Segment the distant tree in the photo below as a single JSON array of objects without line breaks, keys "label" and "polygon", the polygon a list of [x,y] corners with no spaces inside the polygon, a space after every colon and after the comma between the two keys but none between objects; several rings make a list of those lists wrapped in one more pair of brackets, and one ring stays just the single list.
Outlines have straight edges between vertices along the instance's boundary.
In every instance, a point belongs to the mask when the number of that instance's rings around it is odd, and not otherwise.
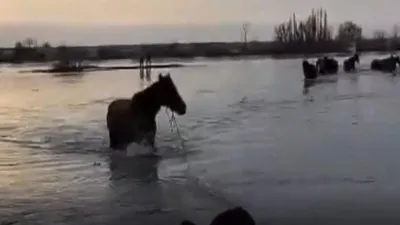
[{"label": "distant tree", "polygon": [[15,50],[20,49],[22,49],[24,47],[22,43],[22,42],[19,41],[15,43],[14,48]]},{"label": "distant tree", "polygon": [[244,23],[242,26],[242,35],[243,41],[246,45],[248,41],[248,33],[250,28],[250,24],[248,23]]},{"label": "distant tree", "polygon": [[330,27],[328,24],[328,18],[326,10],[321,8],[319,9],[312,9],[311,13],[306,20],[298,22],[296,19],[296,15],[294,14],[290,17],[288,22],[284,22],[279,24],[274,27],[274,39],[279,42],[286,43],[293,43],[314,42],[327,41],[332,39],[332,32]]},{"label": "distant tree", "polygon": [[337,40],[348,41],[353,41],[360,40],[362,37],[362,27],[359,25],[358,25],[351,21],[345,21],[344,23],[340,24],[338,29],[336,38]]},{"label": "distant tree", "polygon": [[65,61],[69,60],[69,58],[67,46],[63,45],[59,45],[61,46],[57,46],[57,48],[55,49],[57,49],[56,53],[57,57],[58,60]]},{"label": "distant tree", "polygon": [[42,44],[42,48],[47,49],[51,48],[51,46],[49,42],[46,42]]},{"label": "distant tree", "polygon": [[22,42],[19,41],[15,43],[13,53],[13,61],[15,62],[19,62],[23,61],[23,56],[25,55],[26,51],[26,49]]},{"label": "distant tree", "polygon": [[23,40],[22,43],[24,46],[24,47],[29,48],[33,48],[37,46],[37,41],[35,39],[31,38],[27,38]]},{"label": "distant tree", "polygon": [[393,26],[392,31],[392,37],[393,39],[397,39],[399,38],[400,26],[396,24],[396,25]]},{"label": "distant tree", "polygon": [[384,39],[388,37],[386,36],[388,36],[386,31],[379,29],[377,31],[376,29],[373,33],[373,37],[376,39]]}]

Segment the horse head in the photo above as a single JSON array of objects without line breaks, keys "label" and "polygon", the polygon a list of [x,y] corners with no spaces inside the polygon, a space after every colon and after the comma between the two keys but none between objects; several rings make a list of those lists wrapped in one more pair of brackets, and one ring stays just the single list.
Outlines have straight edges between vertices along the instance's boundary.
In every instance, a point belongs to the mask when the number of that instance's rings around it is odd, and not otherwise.
[{"label": "horse head", "polygon": [[353,57],[355,62],[358,62],[356,63],[360,64],[359,55],[358,53],[355,53]]},{"label": "horse head", "polygon": [[186,114],[186,104],[180,95],[169,73],[168,74],[164,76],[161,74],[159,74],[158,79],[158,85],[159,89],[156,91],[160,94],[159,98],[161,102],[162,106],[168,107],[179,115],[183,115]]},{"label": "horse head", "polygon": [[395,61],[395,63],[399,64],[400,67],[400,57],[396,55],[397,56],[392,56],[394,61]]},{"label": "horse head", "polygon": [[310,64],[309,63],[305,58],[302,62],[303,68],[308,68],[306,67]]}]

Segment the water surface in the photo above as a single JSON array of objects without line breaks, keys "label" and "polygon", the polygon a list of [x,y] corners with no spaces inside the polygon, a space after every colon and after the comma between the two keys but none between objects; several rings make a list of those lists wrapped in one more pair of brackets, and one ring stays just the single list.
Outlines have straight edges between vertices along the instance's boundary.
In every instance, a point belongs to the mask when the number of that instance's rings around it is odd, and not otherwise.
[{"label": "water surface", "polygon": [[[180,130],[186,142],[182,150],[177,133],[171,132],[166,114],[163,109],[157,118],[159,129],[156,141],[161,150],[162,158],[129,158],[109,153],[105,117],[107,104],[117,97],[129,97],[144,86],[136,71],[113,71],[88,73],[81,76],[56,77],[48,75],[17,73],[20,68],[3,67],[0,79],[0,200],[0,219],[27,224],[159,224],[169,219],[171,225],[187,218],[206,225],[214,215],[225,208],[240,204],[249,209],[260,223],[281,224],[362,224],[400,220],[396,210],[400,203],[399,155],[398,151],[400,125],[398,121],[400,89],[398,77],[367,71],[350,75],[342,73],[336,78],[330,78],[304,90],[300,59],[277,60],[267,59],[253,59],[217,62],[203,61],[208,66],[154,71],[153,80],[160,71],[170,72],[188,106],[188,114],[177,118]],[[361,59],[363,68],[367,68],[372,56],[365,56]]]}]

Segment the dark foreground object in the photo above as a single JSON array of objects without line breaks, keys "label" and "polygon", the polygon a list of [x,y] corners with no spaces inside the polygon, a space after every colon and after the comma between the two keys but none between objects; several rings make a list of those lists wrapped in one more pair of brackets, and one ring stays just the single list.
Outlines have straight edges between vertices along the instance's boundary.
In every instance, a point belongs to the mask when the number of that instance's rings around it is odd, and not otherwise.
[{"label": "dark foreground object", "polygon": [[[235,207],[237,208],[229,209],[219,214],[214,218],[210,224],[211,225],[255,225],[255,221],[252,217],[247,211],[240,207]],[[181,224],[182,225],[196,225],[196,224],[188,220],[184,220]]]},{"label": "dark foreground object", "polygon": [[399,56],[392,56],[394,55],[390,56],[390,57],[382,59],[375,59],[372,61],[370,66],[371,70],[379,71],[389,73],[393,73],[396,69],[397,64],[399,64],[400,66],[400,60]]},{"label": "dark foreground object", "polygon": [[339,67],[338,61],[335,59],[331,57],[324,56],[323,58],[319,58],[317,61],[316,65],[319,75],[330,75],[337,74]]},{"label": "dark foreground object", "polygon": [[306,60],[303,60],[302,64],[303,72],[305,79],[316,79],[318,75],[316,66],[310,63]]},{"label": "dark foreground object", "polygon": [[359,57],[359,56],[356,52],[353,56],[345,60],[343,64],[343,70],[348,73],[349,72],[354,72],[356,70],[355,65],[356,63],[360,64]]}]

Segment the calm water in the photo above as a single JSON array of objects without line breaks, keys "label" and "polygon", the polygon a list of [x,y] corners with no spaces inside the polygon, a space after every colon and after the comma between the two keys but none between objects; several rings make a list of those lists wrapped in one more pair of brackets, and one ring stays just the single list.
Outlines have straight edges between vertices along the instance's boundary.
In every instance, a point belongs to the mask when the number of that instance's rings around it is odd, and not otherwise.
[{"label": "calm water", "polygon": [[[161,151],[162,159],[130,157],[109,154],[105,117],[107,104],[117,97],[129,97],[143,86],[136,71],[94,72],[80,76],[58,77],[17,72],[20,68],[1,68],[0,83],[0,214],[1,220],[23,224],[160,224],[175,224],[187,218],[206,225],[217,212],[237,204],[245,206],[261,224],[371,224],[400,221],[398,210],[400,203],[400,154],[398,150],[400,127],[400,78],[366,71],[351,75],[341,74],[336,78],[327,79],[307,90],[303,89],[301,66],[300,60],[255,59],[239,61],[197,62],[208,66],[169,70],[188,106],[188,114],[177,118],[182,135],[186,141],[184,150],[180,147],[177,132],[171,132],[166,114],[163,109],[158,116],[159,131],[156,141]],[[364,56],[362,67],[367,68],[372,56]]]}]

